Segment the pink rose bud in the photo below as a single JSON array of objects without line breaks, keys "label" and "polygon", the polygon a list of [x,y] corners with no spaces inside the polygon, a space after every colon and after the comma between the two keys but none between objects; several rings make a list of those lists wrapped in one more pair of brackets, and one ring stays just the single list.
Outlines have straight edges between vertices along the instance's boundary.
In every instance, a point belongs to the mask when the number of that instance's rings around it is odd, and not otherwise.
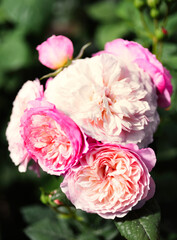
[{"label": "pink rose bud", "polygon": [[53,201],[55,202],[54,203],[58,205],[58,206],[64,204],[62,202],[57,199]]},{"label": "pink rose bud", "polygon": [[169,106],[170,106],[171,102],[172,88],[171,79],[172,78],[169,72],[161,63],[149,50],[145,48],[141,45],[135,42],[121,39],[116,39],[114,40],[106,43],[105,46],[105,50],[99,52],[93,55],[99,55],[103,53],[110,53],[115,55],[119,58],[117,59],[123,60],[127,63],[128,62],[134,62],[150,76],[154,85],[157,89],[158,103],[159,106],[165,108]]},{"label": "pink rose bud", "polygon": [[136,145],[130,144],[126,146],[111,144],[97,144],[90,146],[89,150],[80,160],[78,165],[69,170],[60,186],[62,190],[77,209],[80,209],[92,213],[97,213],[102,217],[108,219],[113,219],[116,217],[124,217],[127,213],[133,209],[142,207],[144,203],[154,195],[155,189],[155,184],[149,173],[155,165],[156,158],[152,148],[140,149]]},{"label": "pink rose bud", "polygon": [[38,50],[39,56],[39,61],[44,65],[49,68],[53,69],[57,69],[63,66],[67,63],[68,59],[72,59],[73,53],[73,45],[70,39],[66,37],[61,35],[57,36],[53,35],[54,36],[49,37],[46,41],[39,45],[38,45],[36,49]]},{"label": "pink rose bud", "polygon": [[[9,146],[10,156],[15,165],[19,165],[19,171],[21,172],[25,172],[29,161],[31,160],[30,156],[27,151],[22,138],[20,134],[20,120],[22,115],[23,115],[29,101],[34,100],[37,98],[39,98],[43,97],[43,88],[40,84],[39,80],[34,80],[36,81],[27,81],[22,87],[18,93],[13,103],[13,107],[12,112],[8,126],[6,131],[6,135],[8,142]],[[35,169],[37,170],[37,165],[35,165]]]},{"label": "pink rose bud", "polygon": [[44,100],[34,100],[36,101],[31,101],[28,107],[21,119],[21,134],[28,152],[32,158],[36,161],[43,170],[50,174],[55,175],[59,175],[63,174],[70,168],[76,164],[81,156],[87,149],[87,145],[84,134],[82,132],[72,119],[71,119],[62,112],[57,110],[54,105]]}]

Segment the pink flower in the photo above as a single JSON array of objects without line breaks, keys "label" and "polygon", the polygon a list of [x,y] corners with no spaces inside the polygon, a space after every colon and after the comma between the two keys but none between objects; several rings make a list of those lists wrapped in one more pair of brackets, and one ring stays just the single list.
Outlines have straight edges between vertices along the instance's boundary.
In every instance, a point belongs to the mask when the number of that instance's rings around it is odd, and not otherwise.
[{"label": "pink flower", "polygon": [[171,76],[168,70],[157,60],[156,56],[152,54],[149,50],[143,47],[139,44],[135,42],[121,39],[117,39],[110,42],[106,43],[105,48],[105,50],[100,52],[95,55],[100,54],[104,52],[111,53],[119,57],[120,58],[125,60],[125,62],[130,61],[134,62],[141,68],[146,72],[147,72],[152,79],[153,82],[157,90],[158,98],[158,105],[165,108],[169,106],[171,103],[172,87],[171,80]]},{"label": "pink flower", "polygon": [[44,65],[49,68],[53,69],[57,69],[63,66],[67,63],[68,59],[72,59],[73,53],[73,45],[70,39],[66,37],[61,35],[57,36],[53,35],[44,42],[42,44],[38,45],[36,49],[38,50],[39,56],[39,61]]},{"label": "pink flower", "polygon": [[122,144],[133,143],[137,144],[141,147],[144,147],[153,141],[153,134],[158,126],[159,120],[157,112],[157,98],[156,91],[150,77],[141,69],[135,64],[131,62],[124,63],[119,59],[111,54],[102,54],[102,55],[90,58],[76,60],[52,80],[49,81],[45,92],[45,96],[48,101],[53,103],[59,109],[72,118],[84,131],[90,137],[94,138],[98,141]]},{"label": "pink flower", "polygon": [[30,157],[24,145],[23,139],[22,138],[20,134],[20,119],[24,112],[27,107],[28,102],[37,98],[39,98],[43,97],[43,88],[40,84],[39,80],[34,80],[36,81],[27,81],[22,87],[18,93],[13,103],[13,107],[12,112],[8,126],[6,131],[6,135],[8,142],[9,146],[10,156],[15,165],[19,165],[19,171],[21,172],[25,172],[27,167],[27,165],[30,159]]},{"label": "pink flower", "polygon": [[84,135],[78,126],[67,116],[63,113],[57,110],[54,105],[44,100],[36,100],[30,102],[28,108],[25,112],[21,119],[21,134],[28,152],[31,156],[39,165],[43,170],[50,174],[55,175],[59,175],[63,174],[70,168],[75,165],[83,152],[87,151],[87,144]]},{"label": "pink flower", "polygon": [[87,212],[98,214],[104,218],[111,219],[124,216],[133,209],[142,207],[143,204],[154,195],[155,189],[155,184],[149,173],[154,166],[156,161],[155,155],[152,149],[148,148],[139,150],[137,146],[131,144],[124,147],[120,145],[108,144],[98,144],[96,145],[92,145],[88,152],[80,159],[80,163],[68,172],[61,185],[62,190],[77,209],[81,209]]}]

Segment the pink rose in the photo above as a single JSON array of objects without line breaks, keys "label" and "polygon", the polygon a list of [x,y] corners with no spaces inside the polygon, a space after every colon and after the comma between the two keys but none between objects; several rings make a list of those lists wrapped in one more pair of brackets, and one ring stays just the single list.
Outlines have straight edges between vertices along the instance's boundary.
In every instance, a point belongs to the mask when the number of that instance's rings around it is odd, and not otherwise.
[{"label": "pink rose", "polygon": [[15,165],[19,165],[19,171],[21,172],[25,172],[27,167],[27,165],[30,159],[30,157],[24,145],[23,139],[22,138],[20,134],[20,119],[24,112],[27,107],[28,102],[37,98],[39,98],[43,97],[43,88],[40,84],[39,80],[34,80],[36,81],[27,81],[22,87],[18,93],[13,103],[13,107],[12,112],[8,126],[6,131],[6,135],[8,142],[9,146],[10,156]]},{"label": "pink rose", "polygon": [[50,174],[55,175],[59,175],[63,174],[70,168],[76,164],[81,156],[81,154],[87,151],[87,144],[84,135],[78,126],[67,116],[63,113],[57,110],[54,105],[44,100],[36,100],[30,102],[27,109],[21,119],[21,134],[28,152],[31,156],[39,165],[43,170]]},{"label": "pink rose", "polygon": [[112,219],[125,216],[127,213],[133,209],[142,207],[143,204],[154,195],[155,189],[155,184],[149,173],[154,166],[156,161],[155,155],[152,149],[148,148],[139,150],[137,145],[130,144],[124,147],[120,145],[108,144],[97,144],[91,146],[88,152],[80,159],[80,163],[68,172],[61,185],[62,190],[77,209],[81,209],[87,212],[99,214],[102,218]]},{"label": "pink rose", "polygon": [[68,59],[72,59],[73,53],[73,45],[70,39],[66,37],[61,35],[57,36],[53,35],[44,42],[42,44],[38,45],[36,49],[38,50],[39,56],[39,61],[44,65],[49,68],[53,69],[57,69],[63,66],[67,63]]},{"label": "pink rose", "polygon": [[101,51],[94,55],[96,55],[101,54],[105,52],[113,54],[124,60],[125,62],[129,62],[130,61],[134,62],[141,68],[146,72],[147,72],[152,79],[153,82],[157,90],[158,100],[158,105],[165,108],[169,106],[171,103],[172,87],[171,80],[171,76],[168,70],[164,67],[163,66],[160,61],[157,60],[156,56],[152,54],[149,50],[143,47],[139,44],[135,42],[121,39],[117,39],[112,41],[105,44],[105,50]]},{"label": "pink rose", "polygon": [[74,120],[84,131],[90,137],[94,138],[98,141],[115,143],[120,144],[134,143],[139,145],[139,147],[146,147],[149,143],[153,141],[153,135],[159,123],[159,117],[157,111],[157,97],[155,88],[148,74],[147,74],[135,64],[130,61],[126,63],[111,54],[101,54],[103,55],[90,58],[76,60],[53,79],[48,82],[45,94],[46,99]]}]

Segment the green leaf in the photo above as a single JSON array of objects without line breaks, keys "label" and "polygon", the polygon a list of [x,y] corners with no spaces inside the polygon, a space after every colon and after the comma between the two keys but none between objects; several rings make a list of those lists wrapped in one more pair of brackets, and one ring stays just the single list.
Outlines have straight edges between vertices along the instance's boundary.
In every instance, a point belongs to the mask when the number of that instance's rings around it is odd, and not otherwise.
[{"label": "green leaf", "polygon": [[4,88],[2,87],[6,84],[6,80],[4,75],[2,71],[0,71],[0,88]]},{"label": "green leaf", "polygon": [[2,7],[8,16],[9,20],[17,24],[22,30],[22,27],[25,32],[38,32],[44,23],[45,24],[44,20],[48,17],[51,12],[53,0],[47,1],[49,0],[15,0],[15,4],[14,5],[14,0],[3,0],[2,3]]},{"label": "green leaf", "polygon": [[96,40],[97,45],[101,48],[103,48],[106,42],[114,40],[116,38],[120,38],[125,36],[129,31],[130,30],[128,26],[124,23],[116,23],[112,24],[107,24],[99,26],[96,32],[95,38]]},{"label": "green leaf", "polygon": [[[89,214],[80,210],[75,210],[77,218],[70,216],[69,218],[63,217],[61,213],[60,215],[51,209],[38,205],[34,205],[36,206],[31,206],[23,208],[22,211],[23,216],[27,223],[32,224],[26,228],[25,232],[31,240],[47,240],[45,239],[51,240],[55,239],[56,240],[60,239],[61,240],[72,240],[76,239],[81,240],[100,240],[98,239],[112,240],[116,237],[118,233],[114,226],[113,221],[110,220],[106,221],[97,215],[95,214]],[[59,210],[63,211],[62,207],[60,207]]]},{"label": "green leaf", "polygon": [[[125,23],[123,24],[128,25],[131,30],[132,33],[138,35],[136,36],[143,40],[143,43],[145,40],[145,42],[149,40],[149,31],[152,32],[154,31],[154,25],[148,14],[144,11],[142,15],[143,18],[141,20],[141,12],[136,8],[135,7],[132,0],[128,0],[124,1],[119,1],[121,2],[117,5],[116,12],[117,17],[121,19]],[[144,25],[146,25],[146,30],[144,26]],[[147,28],[149,29],[147,33]]]},{"label": "green leaf", "polygon": [[117,17],[121,18],[121,19],[130,21],[130,19],[134,18],[135,23],[136,22],[138,21],[137,18],[139,19],[139,14],[138,10],[134,7],[133,1],[126,0],[124,1],[120,1],[119,4],[118,3],[115,11],[117,16]]},{"label": "green leaf", "polygon": [[177,14],[172,14],[174,15],[170,15],[169,14],[167,23],[166,28],[168,32],[168,36],[171,36],[176,33],[177,18]]},{"label": "green leaf", "polygon": [[93,230],[94,234],[100,236],[104,236],[104,239],[108,240],[112,240],[115,239],[115,238],[118,234],[117,230],[113,228],[114,226],[113,227],[111,223],[111,225],[107,223],[104,227],[102,223],[101,226],[102,227],[100,227],[95,230]]},{"label": "green leaf", "polygon": [[14,31],[5,35],[1,42],[0,47],[0,69],[7,70],[16,70],[22,67],[23,67],[27,66],[30,62],[31,58],[30,52],[27,44],[22,36],[20,31]]},{"label": "green leaf", "polygon": [[177,53],[177,45],[174,43],[169,43],[165,42],[163,45],[163,53],[162,57],[165,59],[171,55],[173,55]]},{"label": "green leaf", "polygon": [[50,219],[55,217],[54,211],[53,213],[50,208],[38,205],[31,205],[33,206],[28,206],[21,209],[22,214],[24,219],[27,223],[33,223],[45,218],[50,218]]},{"label": "green leaf", "polygon": [[149,200],[142,209],[133,211],[128,214],[127,216],[122,219],[116,219],[115,224],[122,236],[124,237],[128,240],[157,240],[159,239],[158,234],[158,230],[160,219],[160,211],[157,202],[154,200]]},{"label": "green leaf", "polygon": [[3,86],[2,86],[6,92],[10,93],[11,92],[13,93],[17,91],[17,85],[20,84],[19,78],[17,74],[16,76],[15,74],[10,76],[9,78],[8,74],[4,74],[3,81]]},{"label": "green leaf", "polygon": [[48,176],[46,183],[41,186],[43,190],[44,189],[45,192],[50,192],[54,190],[59,188],[60,185],[63,180],[63,177],[62,176],[56,177],[58,176],[51,176],[49,178]]},{"label": "green leaf", "polygon": [[[170,109],[172,111],[177,111],[177,104],[176,106],[177,98],[177,70],[171,70],[171,67],[173,67],[168,65],[169,71],[170,69],[170,73],[172,76],[172,82],[173,88],[173,92],[171,100],[171,104]],[[175,138],[174,133],[172,129],[173,135]],[[174,64],[175,66],[175,63]],[[176,122],[175,123],[176,125]],[[169,126],[168,127],[169,129]]]},{"label": "green leaf", "polygon": [[175,70],[177,70],[177,56],[173,55],[175,56],[169,56],[168,58],[164,58],[163,61],[165,65],[167,65],[168,68]]},{"label": "green leaf", "polygon": [[140,44],[145,48],[150,48],[151,44],[152,44],[152,40],[148,38],[146,37],[148,36],[143,36],[142,34],[139,38],[135,38],[134,41]]},{"label": "green leaf", "polygon": [[98,2],[93,4],[89,6],[87,6],[87,13],[88,13],[90,17],[101,22],[108,22],[112,21],[116,19],[115,7],[116,7],[115,3],[109,1],[106,1],[102,2]]},{"label": "green leaf", "polygon": [[2,7],[0,5],[0,24],[4,23],[7,19],[8,20],[7,14],[6,13]]},{"label": "green leaf", "polygon": [[71,239],[67,234],[67,232],[62,229],[58,221],[51,221],[51,220],[47,218],[37,222],[30,226],[25,229],[25,232],[28,237],[32,240],[67,240]]},{"label": "green leaf", "polygon": [[25,232],[28,237],[33,240],[66,240],[73,239],[73,234],[72,230],[70,226],[71,222],[70,219],[64,219],[59,216],[61,215],[56,214],[56,212],[49,208],[38,205],[33,205],[21,209],[23,216],[27,223],[32,224],[26,228]]},{"label": "green leaf", "polygon": [[91,231],[86,233],[82,233],[78,236],[77,240],[98,240],[100,239],[96,236],[95,236]]}]

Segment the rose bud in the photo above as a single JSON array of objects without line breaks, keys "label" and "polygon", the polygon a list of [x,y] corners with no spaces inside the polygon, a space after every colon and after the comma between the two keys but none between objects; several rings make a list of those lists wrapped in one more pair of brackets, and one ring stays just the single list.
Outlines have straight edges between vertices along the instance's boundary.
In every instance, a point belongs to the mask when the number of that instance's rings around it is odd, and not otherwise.
[{"label": "rose bud", "polygon": [[44,65],[49,68],[54,69],[54,70],[59,68],[63,66],[67,63],[68,59],[72,59],[73,53],[73,45],[70,39],[66,37],[61,35],[57,36],[54,35],[50,37],[45,41],[42,44],[38,45],[36,49],[38,50],[39,56],[39,61]]}]

